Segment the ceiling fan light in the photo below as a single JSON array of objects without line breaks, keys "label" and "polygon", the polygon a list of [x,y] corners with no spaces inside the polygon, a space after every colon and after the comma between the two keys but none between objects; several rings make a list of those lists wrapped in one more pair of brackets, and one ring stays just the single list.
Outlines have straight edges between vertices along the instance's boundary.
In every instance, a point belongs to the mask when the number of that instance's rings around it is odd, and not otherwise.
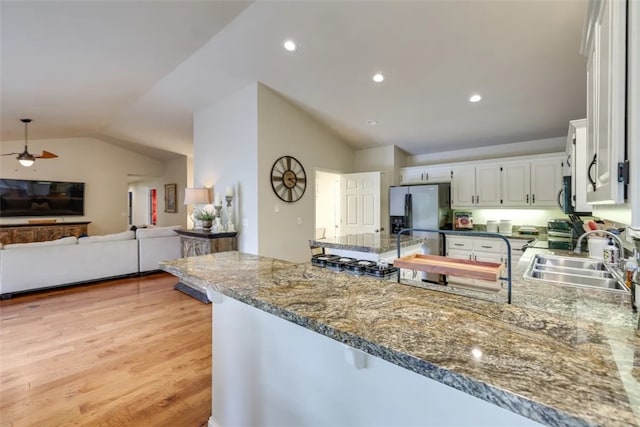
[{"label": "ceiling fan light", "polygon": [[23,166],[25,167],[29,167],[33,165],[35,160],[26,158],[24,159],[18,159],[19,163]]}]

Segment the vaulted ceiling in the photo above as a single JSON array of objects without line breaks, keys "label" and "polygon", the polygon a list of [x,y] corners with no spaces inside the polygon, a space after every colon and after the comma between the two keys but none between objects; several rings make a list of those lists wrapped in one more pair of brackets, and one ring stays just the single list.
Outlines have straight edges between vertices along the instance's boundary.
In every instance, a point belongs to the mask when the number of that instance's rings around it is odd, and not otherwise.
[{"label": "vaulted ceiling", "polygon": [[[413,155],[562,136],[570,120],[586,116],[586,59],[578,53],[586,5],[584,1],[496,1],[476,0],[444,1],[101,1],[1,1],[0,6],[1,31],[0,52],[0,139],[17,141],[24,136],[20,117],[31,117],[30,139],[94,136],[119,145],[148,150],[161,157],[172,153],[192,155],[192,112],[212,104],[255,81],[267,85],[319,119],[357,149],[394,144]],[[299,44],[297,52],[285,52],[281,43],[289,37]],[[468,98],[476,92],[484,96],[482,102],[470,103]],[[386,80],[374,84],[372,75],[382,71]]]}]

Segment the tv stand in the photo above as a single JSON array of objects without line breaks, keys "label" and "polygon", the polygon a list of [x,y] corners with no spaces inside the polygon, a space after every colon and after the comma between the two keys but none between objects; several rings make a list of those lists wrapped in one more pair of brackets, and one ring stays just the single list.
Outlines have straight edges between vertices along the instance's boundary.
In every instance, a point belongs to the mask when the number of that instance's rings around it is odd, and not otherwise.
[{"label": "tv stand", "polygon": [[88,234],[87,232],[89,221],[83,221],[79,222],[66,222],[27,224],[8,224],[0,225],[0,243],[3,244],[40,242],[54,240],[58,239],[62,237],[73,236],[77,237]]}]

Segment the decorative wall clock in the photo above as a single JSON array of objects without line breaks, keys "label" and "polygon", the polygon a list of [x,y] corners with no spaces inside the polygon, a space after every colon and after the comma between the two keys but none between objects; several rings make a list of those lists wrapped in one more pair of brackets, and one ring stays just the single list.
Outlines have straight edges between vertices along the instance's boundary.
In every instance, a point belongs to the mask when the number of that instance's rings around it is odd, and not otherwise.
[{"label": "decorative wall clock", "polygon": [[306,189],[307,182],[306,173],[301,163],[295,158],[291,156],[283,156],[275,161],[271,170],[271,185],[276,195],[282,200],[290,203],[299,200],[303,195]]}]

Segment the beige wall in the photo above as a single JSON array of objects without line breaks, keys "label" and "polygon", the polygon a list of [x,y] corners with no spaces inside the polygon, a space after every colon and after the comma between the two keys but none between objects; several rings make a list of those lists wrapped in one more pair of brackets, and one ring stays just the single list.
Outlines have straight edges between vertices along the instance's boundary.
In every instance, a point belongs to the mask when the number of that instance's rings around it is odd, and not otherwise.
[{"label": "beige wall", "polygon": [[[284,98],[264,85],[258,85],[258,164],[259,226],[259,254],[267,256],[300,262],[308,261],[310,257],[308,240],[315,238],[315,169],[329,169],[344,172],[352,172],[354,165],[354,151],[324,126]],[[283,202],[273,192],[269,178],[271,169],[275,160],[284,155],[290,155],[299,160],[305,169],[308,181],[305,194],[299,201],[292,203]]]},{"label": "beige wall", "polygon": [[[30,168],[20,167],[14,157],[5,156],[0,159],[0,174],[1,178],[24,179],[37,179],[81,182],[85,182],[85,215],[81,217],[54,218],[60,221],[91,221],[88,232],[94,235],[124,231],[127,227],[127,205],[128,175],[163,176],[165,168],[165,163],[93,138],[74,138],[70,139],[31,140],[29,146],[31,152],[40,152],[44,149],[56,153],[59,157],[55,159],[39,160]],[[2,141],[2,152],[22,151],[23,141]],[[25,223],[29,217],[2,218],[2,223]]]},{"label": "beige wall", "polygon": [[[354,159],[353,151],[324,127],[298,108],[265,86],[255,83],[239,91],[219,103],[197,112],[194,117],[194,185],[215,186],[214,192],[219,191],[224,195],[227,186],[233,186],[238,202],[235,206],[236,225],[239,229],[239,250],[260,255],[301,262],[308,261],[310,254],[308,242],[315,234],[315,168],[336,170],[346,172],[352,171]],[[304,166],[308,181],[306,191],[302,199],[294,203],[284,203],[274,194],[270,182],[270,171],[274,161],[285,154],[296,157]]]}]

